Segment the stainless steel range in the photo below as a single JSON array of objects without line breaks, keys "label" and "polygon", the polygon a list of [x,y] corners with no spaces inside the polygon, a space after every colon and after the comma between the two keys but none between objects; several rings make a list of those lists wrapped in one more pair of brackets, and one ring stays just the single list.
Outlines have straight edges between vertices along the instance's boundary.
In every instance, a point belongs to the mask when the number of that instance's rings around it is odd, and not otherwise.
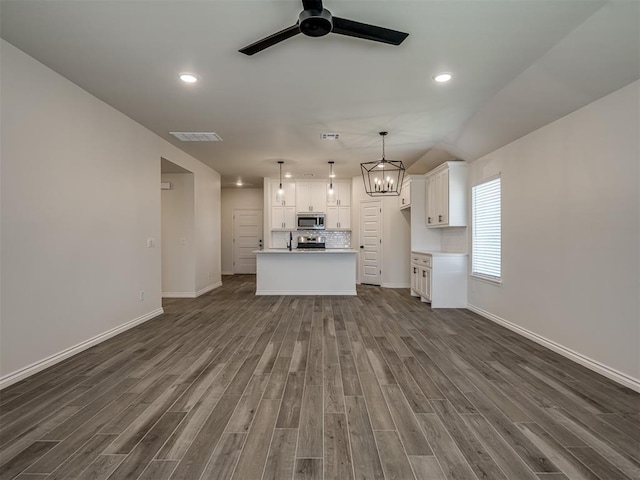
[{"label": "stainless steel range", "polygon": [[297,249],[325,249],[325,237],[321,236],[297,236]]}]

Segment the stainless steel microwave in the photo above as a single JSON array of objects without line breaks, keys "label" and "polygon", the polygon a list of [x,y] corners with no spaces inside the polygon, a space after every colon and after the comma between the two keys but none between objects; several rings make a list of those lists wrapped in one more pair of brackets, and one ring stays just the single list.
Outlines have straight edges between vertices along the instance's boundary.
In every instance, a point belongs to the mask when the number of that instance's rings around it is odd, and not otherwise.
[{"label": "stainless steel microwave", "polygon": [[297,230],[325,230],[325,213],[305,213],[303,214],[297,214]]}]

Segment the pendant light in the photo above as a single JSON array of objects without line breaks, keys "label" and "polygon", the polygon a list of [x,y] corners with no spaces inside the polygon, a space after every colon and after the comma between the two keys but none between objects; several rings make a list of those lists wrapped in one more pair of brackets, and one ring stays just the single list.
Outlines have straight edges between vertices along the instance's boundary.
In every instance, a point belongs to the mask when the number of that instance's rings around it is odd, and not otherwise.
[{"label": "pendant light", "polygon": [[282,195],[284,192],[282,184],[282,166],[284,163],[285,162],[281,160],[277,162],[279,165],[279,186],[278,195]]},{"label": "pendant light", "polygon": [[334,161],[329,161],[330,169],[330,176],[329,174],[330,179],[329,194],[332,195],[333,195],[334,192],[333,187],[333,179],[335,176],[333,172],[333,167]]},{"label": "pendant light", "polygon": [[368,195],[373,197],[382,196],[396,196],[400,195],[405,172],[404,164],[400,161],[390,160],[385,159],[385,137],[389,132],[378,132],[382,138],[382,159],[376,161],[361,163],[361,169],[365,190]]}]

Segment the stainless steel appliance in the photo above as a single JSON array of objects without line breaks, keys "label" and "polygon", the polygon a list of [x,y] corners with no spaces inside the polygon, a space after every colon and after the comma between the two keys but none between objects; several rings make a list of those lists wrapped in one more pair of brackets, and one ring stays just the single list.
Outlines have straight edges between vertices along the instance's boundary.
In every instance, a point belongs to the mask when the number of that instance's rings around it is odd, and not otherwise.
[{"label": "stainless steel appliance", "polygon": [[325,249],[325,237],[321,236],[297,236],[297,249]]},{"label": "stainless steel appliance", "polygon": [[297,214],[297,230],[325,230],[325,213],[305,213],[303,214]]}]

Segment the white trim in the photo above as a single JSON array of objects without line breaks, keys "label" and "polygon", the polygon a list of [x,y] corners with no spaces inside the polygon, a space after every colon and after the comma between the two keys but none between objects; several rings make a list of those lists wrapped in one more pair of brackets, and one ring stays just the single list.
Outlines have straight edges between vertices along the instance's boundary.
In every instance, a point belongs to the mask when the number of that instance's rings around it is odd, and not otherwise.
[{"label": "white trim", "polygon": [[221,275],[234,275],[234,272],[232,271],[223,271],[222,270]]},{"label": "white trim", "polygon": [[195,296],[198,297],[221,286],[222,286],[222,281],[219,281],[206,287],[196,292]]},{"label": "white trim", "polygon": [[100,334],[32,364],[16,371],[8,374],[0,378],[0,390],[20,381],[34,374],[58,363],[97,344],[101,343],[114,336],[160,315],[164,313],[163,307],[155,310]]},{"label": "white trim", "polygon": [[410,288],[410,283],[384,283],[380,286],[383,288]]},{"label": "white trim", "polygon": [[196,293],[194,292],[164,292],[161,294],[162,298],[196,298]]},{"label": "white trim", "polygon": [[339,291],[316,291],[287,291],[265,290],[256,291],[256,295],[343,295],[352,295],[356,297],[357,293],[355,289],[351,291],[337,290]]},{"label": "white trim", "polygon": [[537,334],[493,314],[468,303],[467,308],[472,311],[525,337],[585,367],[637,392],[640,392],[640,380],[605,365]]}]

